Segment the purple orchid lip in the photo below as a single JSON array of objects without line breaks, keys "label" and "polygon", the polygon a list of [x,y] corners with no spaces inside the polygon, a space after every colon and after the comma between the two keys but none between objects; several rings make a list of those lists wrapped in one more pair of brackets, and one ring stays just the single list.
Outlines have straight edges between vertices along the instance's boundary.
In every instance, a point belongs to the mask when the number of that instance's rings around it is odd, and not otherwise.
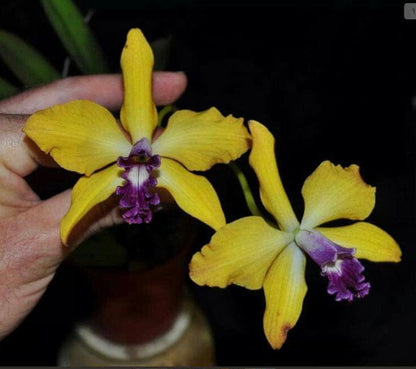
[{"label": "purple orchid lip", "polygon": [[152,219],[152,213],[151,206],[159,205],[160,201],[158,194],[153,191],[157,184],[157,180],[152,174],[153,170],[158,168],[161,163],[160,155],[152,155],[150,142],[147,138],[143,138],[132,147],[129,157],[119,157],[117,161],[117,165],[125,169],[121,176],[127,182],[122,186],[118,186],[116,190],[116,194],[121,196],[119,204],[120,208],[128,209],[122,216],[125,221],[130,224],[134,224],[149,223]]},{"label": "purple orchid lip", "polygon": [[346,300],[351,301],[355,298],[361,298],[365,296],[369,293],[370,283],[365,282],[365,278],[362,274],[364,268],[362,264],[354,257],[355,249],[342,247],[328,239],[318,231],[314,230],[300,230],[296,235],[295,240],[298,246],[308,254],[321,268],[321,275],[327,277],[329,282],[327,290],[329,294],[335,295],[336,301]]}]

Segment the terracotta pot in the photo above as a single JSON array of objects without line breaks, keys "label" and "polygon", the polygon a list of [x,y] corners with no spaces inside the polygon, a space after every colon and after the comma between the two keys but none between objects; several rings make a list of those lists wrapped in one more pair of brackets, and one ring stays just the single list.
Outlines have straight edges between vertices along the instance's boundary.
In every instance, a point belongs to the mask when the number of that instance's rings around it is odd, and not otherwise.
[{"label": "terracotta pot", "polygon": [[[58,365],[64,366],[212,366],[215,362],[214,344],[209,325],[202,312],[186,292],[185,281],[188,271],[188,263],[196,233],[195,224],[188,218],[175,215],[169,218],[170,231],[185,230],[185,238],[178,235],[173,237],[174,248],[170,249],[170,243],[166,243],[167,250],[176,250],[174,255],[153,267],[143,267],[136,271],[113,271],[109,269],[82,268],[91,286],[95,308],[88,319],[77,323],[61,348],[58,359]],[[162,233],[157,241],[164,241]],[[129,241],[135,243],[136,235]],[[140,257],[135,261],[141,265]]]},{"label": "terracotta pot", "polygon": [[179,312],[183,300],[184,282],[188,269],[188,262],[193,236],[183,245],[175,256],[164,263],[153,268],[130,272],[123,272],[100,270],[89,270],[88,275],[91,282],[95,300],[95,310],[91,319],[91,325],[96,332],[112,342],[123,344],[138,344],[147,342],[169,330]]}]

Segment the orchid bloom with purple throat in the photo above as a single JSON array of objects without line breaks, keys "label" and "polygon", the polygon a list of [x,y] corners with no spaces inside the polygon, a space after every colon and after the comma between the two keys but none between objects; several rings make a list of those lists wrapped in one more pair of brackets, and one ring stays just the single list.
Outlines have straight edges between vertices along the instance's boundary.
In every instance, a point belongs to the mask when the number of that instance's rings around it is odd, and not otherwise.
[{"label": "orchid bloom with purple throat", "polygon": [[301,223],[296,217],[281,182],[274,153],[274,138],[264,125],[250,120],[249,125],[253,141],[249,162],[259,179],[261,200],[265,207],[273,216],[278,225],[268,223],[261,216],[249,216],[230,223],[216,232],[209,243],[193,256],[190,266],[190,277],[196,284],[223,287],[234,284],[250,289],[264,289],[266,308],[264,316],[264,328],[267,339],[274,349],[281,348],[289,330],[297,323],[307,289],[305,278],[306,254],[321,267],[321,275],[328,278],[328,292],[338,301],[342,300],[351,301],[355,298],[361,298],[369,293],[370,287],[363,274],[364,268],[357,258],[380,262],[385,261],[400,262],[401,251],[394,239],[381,229],[367,222],[361,222],[339,227],[317,227],[324,223],[338,219],[363,220],[369,216],[375,205],[375,189],[364,182],[360,176],[358,166],[352,165],[346,169],[325,160],[306,180],[302,189],[305,206]]},{"label": "orchid bloom with purple throat", "polygon": [[158,114],[152,98],[152,81],[153,59],[152,49],[139,29],[131,29],[121,56],[121,65],[123,74],[124,98],[120,114],[121,125],[106,108],[87,100],[76,100],[36,112],[28,119],[23,130],[44,152],[49,153],[62,168],[83,174],[74,187],[71,206],[61,223],[61,240],[66,245],[72,230],[94,206],[105,201],[114,194],[119,195],[119,207],[124,210],[122,217],[128,223],[147,223],[151,221],[153,207],[159,204],[158,188],[163,188],[170,193],[180,208],[214,229],[218,229],[225,224],[225,218],[215,190],[206,178],[189,171],[206,171],[218,163],[227,163],[239,157],[250,148],[251,138],[241,118],[235,118],[231,115],[225,117],[214,107],[200,113],[181,109],[170,117],[166,128],[160,135],[156,134],[158,119]]}]

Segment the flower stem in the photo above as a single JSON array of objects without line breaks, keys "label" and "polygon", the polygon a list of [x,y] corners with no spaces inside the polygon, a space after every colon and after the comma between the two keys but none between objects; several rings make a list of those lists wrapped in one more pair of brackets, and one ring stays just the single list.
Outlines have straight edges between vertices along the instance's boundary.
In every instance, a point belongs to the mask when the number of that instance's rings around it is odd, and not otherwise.
[{"label": "flower stem", "polygon": [[244,174],[238,165],[234,163],[229,163],[230,168],[232,169],[238,180],[242,189],[247,205],[247,206],[250,211],[252,215],[258,216],[262,216],[262,214],[256,204],[252,193],[247,180]]},{"label": "flower stem", "polygon": [[177,109],[175,105],[170,104],[165,106],[159,111],[158,116],[158,127],[162,127],[162,123],[167,114],[175,112]]}]

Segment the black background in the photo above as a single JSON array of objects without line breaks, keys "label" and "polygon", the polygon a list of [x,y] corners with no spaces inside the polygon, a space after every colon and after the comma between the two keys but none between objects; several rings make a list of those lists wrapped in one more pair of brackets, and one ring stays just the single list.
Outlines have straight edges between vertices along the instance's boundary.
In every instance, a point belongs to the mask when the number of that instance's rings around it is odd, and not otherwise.
[{"label": "black background", "polygon": [[[300,192],[304,179],[325,159],[344,165],[359,164],[364,181],[377,187],[377,204],[369,220],[387,231],[400,243],[404,259],[398,264],[364,262],[367,279],[373,284],[370,296],[351,304],[335,302],[326,292],[326,281],[319,276],[319,268],[309,260],[307,267],[308,290],[301,317],[280,351],[271,350],[261,329],[265,301],[262,291],[250,291],[233,286],[223,290],[195,286],[188,280],[189,288],[208,317],[214,333],[218,365],[414,365],[416,333],[415,244],[415,123],[416,57],[415,52],[416,20],[403,20],[403,3],[341,1],[329,4],[279,4],[271,2],[127,2],[83,1],[79,3],[84,13],[91,7],[97,8],[90,24],[114,71],[119,71],[119,57],[128,28],[141,27],[149,41],[172,34],[174,42],[167,69],[185,71],[189,80],[188,88],[177,104],[179,108],[203,110],[214,105],[223,113],[261,121],[272,131],[277,140],[276,153],[282,179],[297,213],[301,216],[303,204]],[[38,305],[18,329],[0,343],[0,365],[55,365],[58,349],[75,321],[84,315],[89,295],[81,276],[68,265],[63,265]],[[61,67],[66,54],[38,2],[2,1],[1,28],[16,33],[43,52],[56,66]],[[237,181],[226,167],[216,166],[207,175],[217,189],[229,222],[248,214]],[[256,179],[248,167],[246,154],[239,161],[256,193]],[[202,225],[195,251],[210,239],[211,231]],[[2,75],[14,79],[1,63]],[[70,74],[79,73],[74,67]]]}]

